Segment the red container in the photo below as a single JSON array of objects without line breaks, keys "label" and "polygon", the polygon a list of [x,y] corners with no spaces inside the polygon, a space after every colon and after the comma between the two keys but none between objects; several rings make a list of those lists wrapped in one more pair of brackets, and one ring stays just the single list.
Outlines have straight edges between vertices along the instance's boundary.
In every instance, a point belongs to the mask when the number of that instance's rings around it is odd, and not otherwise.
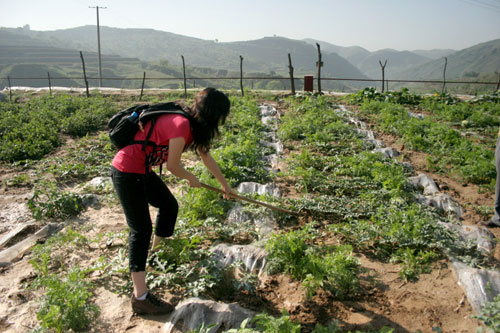
[{"label": "red container", "polygon": [[313,92],[313,76],[311,75],[305,75],[304,78],[304,91],[309,92]]}]

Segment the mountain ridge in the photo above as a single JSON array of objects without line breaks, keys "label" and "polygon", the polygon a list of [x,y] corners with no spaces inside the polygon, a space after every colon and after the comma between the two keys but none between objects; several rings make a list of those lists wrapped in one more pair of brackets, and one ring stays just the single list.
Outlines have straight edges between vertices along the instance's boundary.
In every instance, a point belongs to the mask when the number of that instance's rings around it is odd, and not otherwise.
[{"label": "mountain ridge", "polygon": [[[288,53],[290,53],[297,79],[303,75],[316,75],[317,71],[316,65],[317,57],[316,43],[320,43],[323,57],[322,77],[358,79],[380,79],[381,73],[380,62],[387,60],[386,79],[433,79],[442,77],[443,57],[448,57],[447,78],[474,77],[484,72],[495,73],[500,67],[500,39],[478,44],[459,51],[444,49],[401,51],[390,49],[383,49],[372,52],[359,46],[351,46],[345,47],[314,39],[297,40],[284,37],[265,37],[249,41],[221,42],[196,38],[159,30],[143,28],[130,28],[126,29],[101,26],[101,46],[105,70],[115,76],[123,76],[125,68],[133,70],[134,75],[142,75],[142,70],[147,69],[159,74],[178,73],[182,63],[181,56],[183,56],[191,75],[211,73],[226,76],[239,74],[240,56],[244,58],[243,65],[244,75],[257,77],[272,76],[288,77]],[[72,53],[72,71],[78,71],[79,62],[77,50],[84,51],[89,60],[90,72],[95,71],[97,56],[96,25],[87,25],[79,27],[49,31],[36,31],[23,28],[0,28],[0,74],[9,75],[7,65],[16,65],[22,60],[31,64],[36,60],[34,49],[31,58],[21,56],[20,47],[24,45],[36,48],[38,53],[43,48],[52,48],[53,54]],[[41,64],[46,65],[49,61],[51,66],[57,70],[55,59],[67,59],[56,55],[51,63],[46,55]],[[337,81],[326,81],[326,87],[343,87],[344,83]],[[361,87],[367,83],[351,81],[347,83],[353,87]]]}]

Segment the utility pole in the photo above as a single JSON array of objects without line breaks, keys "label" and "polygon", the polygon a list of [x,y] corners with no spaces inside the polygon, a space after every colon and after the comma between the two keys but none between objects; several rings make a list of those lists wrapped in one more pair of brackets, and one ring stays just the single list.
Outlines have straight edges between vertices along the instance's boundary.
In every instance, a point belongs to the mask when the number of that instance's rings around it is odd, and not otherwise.
[{"label": "utility pole", "polygon": [[98,55],[99,75],[99,86],[102,87],[102,71],[101,56],[100,37],[100,33],[99,14],[99,9],[107,9],[107,7],[101,7],[98,6],[94,7],[88,7],[91,8],[96,8],[97,16],[97,30],[98,50]]}]

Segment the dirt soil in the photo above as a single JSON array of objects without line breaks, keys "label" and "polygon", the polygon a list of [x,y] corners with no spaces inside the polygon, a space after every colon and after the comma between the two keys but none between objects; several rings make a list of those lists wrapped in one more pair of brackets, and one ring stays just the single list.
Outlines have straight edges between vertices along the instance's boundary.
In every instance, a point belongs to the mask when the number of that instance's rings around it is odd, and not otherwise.
[{"label": "dirt soil", "polygon": [[[394,332],[432,332],[433,327],[440,327],[443,332],[475,332],[480,323],[471,317],[474,312],[456,278],[449,261],[437,262],[431,273],[422,275],[417,282],[404,282],[398,277],[398,265],[382,263],[359,255],[359,260],[376,282],[366,286],[361,297],[353,300],[339,301],[321,293],[308,300],[300,283],[286,276],[266,276],[262,278],[256,296],[235,295],[233,300],[256,312],[266,311],[277,316],[285,309],[289,311],[292,320],[301,321],[304,333],[312,330],[316,323],[326,324],[335,318],[344,330],[360,330],[379,329],[384,326],[394,328]],[[7,268],[0,268],[0,332],[27,332],[37,325],[36,314],[40,292],[24,289],[24,283],[32,279],[34,273],[27,254],[23,258]],[[151,317],[132,315],[129,296],[112,292],[110,285],[101,285],[95,291],[95,302],[100,307],[101,313],[97,322],[92,325],[91,332],[159,332],[167,320],[168,315]],[[407,150],[395,137],[379,135],[386,145],[402,151],[405,160],[411,162],[417,172],[426,173],[436,181],[442,191],[456,199],[466,211],[463,220],[464,224],[476,225],[485,218],[476,213],[472,207],[479,205],[493,205],[492,193],[480,193],[477,186],[464,184],[446,176],[427,172],[425,166],[425,155]],[[88,227],[84,233],[90,239],[94,239],[100,233],[123,231],[126,225],[120,206],[104,204],[96,208],[90,208],[69,222]],[[31,188],[9,188],[2,182],[0,201],[0,233],[9,230],[12,226],[4,225],[5,208],[14,210],[25,204],[31,193]],[[93,262],[110,249],[102,239],[81,253],[68,253],[72,260],[78,261],[80,266]],[[0,171],[0,179],[4,180],[12,176],[12,170],[4,169]],[[168,293],[161,295],[177,304],[181,299],[177,296]],[[500,228],[489,229],[500,239]],[[496,260],[500,260],[500,251],[497,246],[494,256]]]}]

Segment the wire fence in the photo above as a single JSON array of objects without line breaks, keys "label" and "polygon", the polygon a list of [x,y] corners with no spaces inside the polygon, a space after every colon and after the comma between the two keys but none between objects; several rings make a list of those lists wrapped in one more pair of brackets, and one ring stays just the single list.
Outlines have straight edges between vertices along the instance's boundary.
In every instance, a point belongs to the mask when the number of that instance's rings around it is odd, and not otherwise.
[{"label": "wire fence", "polygon": [[[417,80],[395,79],[383,79],[351,78],[321,77],[320,81],[335,81],[368,82],[381,84],[402,83],[430,84],[435,85],[459,84],[480,85],[489,85],[493,87],[497,90],[499,89],[500,79],[498,82],[486,81],[440,80]],[[241,77],[157,77],[146,77],[147,81],[205,81],[218,80],[235,81],[243,79],[245,81],[256,80],[279,81],[289,81],[293,78],[278,76],[280,77],[274,76],[265,77],[259,76],[245,76]],[[0,80],[4,80],[9,82],[14,81],[31,81],[36,80],[43,81],[47,81],[50,87],[54,81],[63,80],[86,81],[81,77],[72,76],[66,77],[53,77],[51,76],[49,80],[47,77],[0,77]],[[86,80],[99,81],[100,79],[108,81],[145,81],[145,79],[140,77],[87,77]],[[301,77],[293,77],[294,81],[302,82],[305,79]],[[11,85],[7,88],[11,89]]]},{"label": "wire fence", "polygon": [[[432,80],[416,80],[394,79],[383,79],[349,78],[337,78],[321,77],[320,81],[345,81],[368,82],[406,83],[417,83],[440,84],[468,84],[491,85],[498,85],[498,82],[486,81],[478,81]],[[147,80],[162,81],[183,81],[184,79],[193,81],[194,80],[240,80],[241,77],[187,77],[186,78],[182,77],[147,77]],[[86,80],[93,80],[97,81],[101,79],[103,80],[118,81],[142,81],[143,77],[87,77]],[[282,76],[276,77],[272,76],[268,77],[258,76],[243,76],[243,80],[279,80],[290,81],[292,78]],[[0,77],[0,80],[43,80],[47,81],[48,77],[12,77]],[[51,75],[50,80],[83,80],[83,78],[74,76],[66,77],[52,77]],[[301,77],[294,77],[293,80],[305,80]]]},{"label": "wire fence", "polygon": [[[64,86],[70,83],[79,85],[82,79],[87,91],[87,97],[89,94],[89,80],[99,82],[99,87],[102,87],[103,80],[108,81],[107,86],[110,81],[142,81],[141,90],[141,97],[145,86],[146,78],[148,82],[155,81],[177,81],[181,82],[186,92],[188,80],[195,87],[196,81],[213,81],[217,80],[230,81],[238,80],[240,84],[241,94],[244,95],[244,81],[250,81],[252,90],[254,81],[285,81],[283,85],[284,90],[288,90],[286,80],[290,82],[291,93],[295,94],[295,81],[302,82],[304,91],[313,91],[313,84],[314,76],[305,74],[303,78],[295,76],[290,53],[288,55],[288,59],[289,77],[279,76],[274,75],[268,76],[244,76],[243,69],[243,58],[240,54],[240,76],[202,76],[190,77],[186,76],[186,66],[182,55],[183,77],[146,77],[146,72],[143,72],[143,77],[104,77],[99,73],[99,77],[87,77],[85,66],[85,60],[81,50],[80,55],[83,71],[83,76],[51,76],[49,71],[46,77],[0,77],[1,82],[7,81],[9,91],[12,92],[12,80],[19,81],[33,81],[44,80],[48,81],[48,86],[50,90],[53,82],[65,80]],[[317,42],[318,56],[318,60],[316,63],[316,84],[318,93],[322,93],[321,88],[321,83],[330,81],[366,82],[381,84],[382,93],[387,85],[387,91],[390,84],[396,84],[407,83],[441,85],[443,93],[447,84],[454,85],[470,85],[495,86],[495,90],[500,89],[500,76],[497,82],[486,81],[446,80],[446,69],[447,57],[443,73],[443,80],[421,80],[399,79],[385,79],[385,67],[387,60],[384,65],[380,62],[382,72],[381,79],[357,78],[321,77],[321,68],[323,64],[320,46]],[[111,88],[124,88],[122,83],[122,87],[108,87]]]}]

